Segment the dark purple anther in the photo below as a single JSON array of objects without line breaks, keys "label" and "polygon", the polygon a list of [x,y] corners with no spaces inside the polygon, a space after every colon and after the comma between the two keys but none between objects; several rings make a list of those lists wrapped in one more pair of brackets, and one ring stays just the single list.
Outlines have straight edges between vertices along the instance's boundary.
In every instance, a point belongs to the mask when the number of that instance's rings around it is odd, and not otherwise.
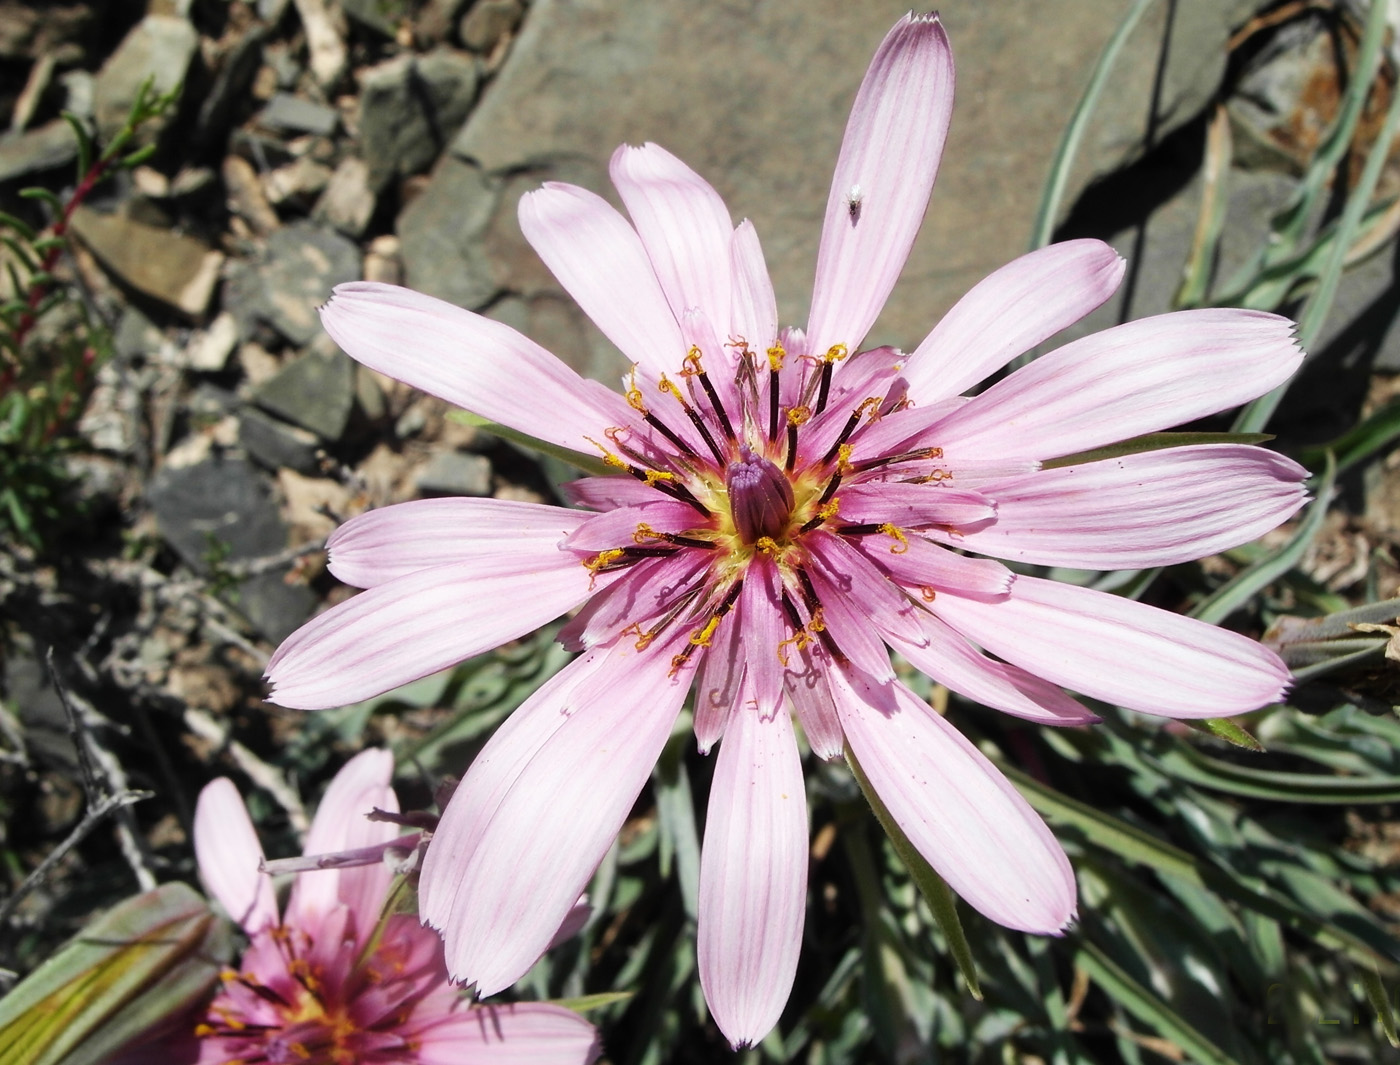
[{"label": "dark purple anther", "polygon": [[781,539],[787,530],[794,505],[794,494],[787,477],[779,466],[743,447],[740,461],[731,463],[726,470],[726,484],[735,527],[744,543],[753,544],[763,537]]}]

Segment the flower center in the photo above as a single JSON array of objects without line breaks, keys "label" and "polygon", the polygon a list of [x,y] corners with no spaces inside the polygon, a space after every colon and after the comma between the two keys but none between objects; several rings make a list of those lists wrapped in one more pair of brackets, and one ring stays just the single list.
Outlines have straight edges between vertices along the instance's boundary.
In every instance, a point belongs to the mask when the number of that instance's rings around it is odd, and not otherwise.
[{"label": "flower center", "polygon": [[744,545],[752,546],[762,538],[781,540],[787,533],[795,502],[794,493],[787,475],[772,462],[743,446],[739,461],[729,463],[725,475],[725,483],[735,529]]}]

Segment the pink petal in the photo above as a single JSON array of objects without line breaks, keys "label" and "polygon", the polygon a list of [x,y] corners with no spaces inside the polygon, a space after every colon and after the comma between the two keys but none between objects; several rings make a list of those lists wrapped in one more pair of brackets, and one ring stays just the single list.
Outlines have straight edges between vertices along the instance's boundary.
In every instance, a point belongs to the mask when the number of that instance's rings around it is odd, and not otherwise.
[{"label": "pink petal", "polygon": [[415,1048],[411,1059],[419,1065],[563,1065],[590,1065],[602,1052],[596,1030],[584,1018],[565,1008],[546,1003],[525,1003],[467,1006],[463,998],[460,1007],[448,1014],[429,1018],[421,1017],[422,1010],[415,1012],[409,1023]]},{"label": "pink petal", "polygon": [[639,505],[617,508],[594,515],[582,515],[584,519],[563,542],[568,550],[596,552],[613,548],[635,546],[666,546],[657,538],[648,536],[641,527],[645,525],[655,532],[682,533],[705,526],[706,522],[689,504],[667,499],[653,489],[651,500]]},{"label": "pink petal", "polygon": [[994,500],[978,492],[951,488],[946,485],[872,481],[842,486],[835,497],[839,502],[838,520],[857,524],[890,523],[903,529],[943,525],[960,526],[990,520],[996,515]]},{"label": "pink petal", "polygon": [[1049,470],[985,487],[997,502],[997,522],[981,529],[969,530],[956,541],[960,547],[1021,562],[1089,569],[1143,568],[1170,565],[1206,556],[1257,538],[1287,519],[1304,503],[1307,471],[1287,458],[1261,448],[1233,445],[1210,445],[1166,449]]},{"label": "pink petal", "polygon": [[567,650],[576,651],[609,644],[626,634],[625,642],[635,644],[656,619],[685,596],[705,573],[710,561],[707,552],[691,550],[669,557],[646,559],[619,574],[605,575],[615,577],[614,583],[592,596],[584,606],[559,632],[558,640]]},{"label": "pink petal", "polygon": [[756,230],[751,221],[745,220],[733,232],[730,245],[732,288],[729,325],[733,339],[746,341],[754,352],[760,355],[777,339],[778,314],[774,290]]},{"label": "pink petal", "polygon": [[597,382],[586,381],[544,349],[507,326],[412,290],[371,282],[340,284],[320,313],[325,330],[350,355],[363,364],[488,419],[537,438],[592,455],[596,449],[586,438],[599,436],[608,426],[629,424],[634,414],[620,397]]},{"label": "pink petal", "polygon": [[456,563],[482,563],[500,556],[519,558],[522,572],[533,572],[536,557],[557,553],[560,542],[585,521],[588,515],[563,508],[502,500],[467,498],[438,498],[407,502],[364,513],[347,521],[332,533],[327,542],[330,570],[338,579],[357,588],[369,588],[420,570]]},{"label": "pink petal", "polygon": [[955,468],[957,458],[1042,459],[1064,456],[1174,426],[1245,403],[1288,379],[1301,363],[1302,353],[1292,337],[1293,322],[1261,311],[1207,309],[1177,312],[1127,323],[1070,343],[1024,366],[944,419],[925,433],[925,441],[945,448]]},{"label": "pink petal", "polygon": [[1110,594],[1051,581],[1018,576],[1006,601],[987,603],[941,595],[930,608],[945,621],[990,652],[1052,682],[1087,695],[1133,709],[1168,717],[1201,718],[1227,716],[1255,709],[1279,700],[1290,684],[1289,671],[1272,651],[1237,633]]},{"label": "pink petal", "polygon": [[835,668],[824,648],[817,642],[801,650],[784,674],[785,689],[797,713],[805,737],[813,753],[824,761],[842,756],[844,749],[844,735],[836,711],[827,674]]},{"label": "pink petal", "polygon": [[719,625],[697,668],[694,689],[694,730],[700,754],[707,754],[723,734],[731,712],[739,697],[740,686],[745,673],[745,657],[742,650],[743,643],[742,622],[733,614]]},{"label": "pink petal", "polygon": [[954,630],[935,617],[926,614],[921,618],[926,644],[922,646],[893,640],[894,648],[917,668],[941,684],[975,702],[1038,723],[1056,726],[1091,724],[1100,719],[1056,686],[1017,667],[990,659],[980,653]]},{"label": "pink petal", "polygon": [[[314,855],[350,850],[391,840],[401,833],[399,827],[391,823],[370,821],[367,816],[375,808],[398,813],[398,800],[390,784],[393,773],[393,756],[388,750],[366,749],[351,759],[336,773],[321,800],[306,837],[304,853]],[[362,937],[372,928],[386,897],[392,876],[386,865],[373,865],[323,870],[297,874],[287,903],[287,925],[312,929],[339,903],[345,904],[354,920],[357,934]]]},{"label": "pink petal", "polygon": [[808,829],[806,798],[802,769],[789,716],[784,709],[765,717],[741,704],[720,747],[707,810],[700,873],[697,942],[699,977],[714,1021],[735,1049],[758,1043],[777,1022],[790,993],[798,962],[805,911]]},{"label": "pink petal", "polygon": [[1110,297],[1121,281],[1127,263],[1109,246],[1098,240],[1082,239],[1055,244],[1031,252],[996,270],[962,297],[911,355],[905,373],[911,398],[922,405],[959,394],[1011,361],[1084,317]]},{"label": "pink petal", "polygon": [[756,700],[760,712],[768,713],[780,705],[783,687],[780,646],[787,637],[789,624],[781,605],[781,583],[776,567],[769,558],[757,554],[747,569],[736,609],[744,649],[750,697]]},{"label": "pink petal", "polygon": [[201,879],[210,893],[249,936],[278,923],[278,912],[271,881],[260,869],[263,852],[243,801],[231,780],[217,777],[202,789],[197,802],[193,826],[193,841]]},{"label": "pink petal", "polygon": [[569,503],[599,511],[611,510],[616,507],[637,505],[656,501],[658,491],[629,476],[592,476],[565,483],[560,486]]},{"label": "pink petal", "polygon": [[478,993],[487,997],[517,981],[540,956],[587,884],[617,834],[667,740],[689,686],[689,675],[671,676],[671,659],[680,646],[673,641],[640,654],[614,655],[607,669],[588,679],[608,682],[602,691],[590,691],[521,768],[493,811],[472,811],[476,817],[490,817],[471,850],[449,859],[460,865],[458,892],[444,930],[447,964],[458,981],[477,985]]},{"label": "pink petal", "polygon": [[851,606],[853,619],[868,618],[870,624],[860,626],[875,629],[882,635],[895,635],[904,640],[920,643],[924,640],[919,618],[922,613],[906,592],[891,580],[886,573],[845,538],[818,531],[809,535],[806,541],[811,556],[817,564],[815,568],[826,580],[830,594],[821,594],[824,611],[829,615],[833,601],[838,600]]},{"label": "pink petal", "polygon": [[406,575],[361,593],[312,619],[286,639],[270,660],[265,673],[273,688],[268,700],[287,707],[317,709],[359,701],[437,671],[523,635],[576,606],[590,595],[592,574],[573,556],[556,550],[533,558],[507,558],[443,566]]},{"label": "pink petal", "polygon": [[520,199],[519,212],[520,227],[532,247],[584,312],[629,360],[641,366],[653,380],[664,372],[677,373],[686,352],[676,316],[672,312],[639,236],[618,211],[596,194],[569,184],[550,182]]},{"label": "pink petal", "polygon": [[853,687],[836,688],[837,706],[852,751],[877,794],[908,839],[954,891],[985,916],[1010,928],[1042,934],[1059,934],[1075,915],[1076,893],[1073,872],[1061,846],[1044,823],[1000,772],[962,735],[903,686],[895,685],[896,711],[886,714],[872,707]]},{"label": "pink petal", "polygon": [[[877,316],[904,265],[926,209],[948,129],[953,100],[954,63],[948,40],[936,15],[908,15],[895,25],[877,50],[854,102],[837,162],[825,216],[808,327],[808,351],[819,355],[837,343],[856,351]],[[850,206],[854,189],[859,199],[858,208]]]},{"label": "pink petal", "polygon": [[930,542],[919,535],[910,534],[903,540],[883,535],[863,536],[855,539],[856,546],[896,581],[913,590],[947,591],[955,594],[984,599],[999,599],[1006,595],[1013,579],[1012,571],[994,560],[967,557]]},{"label": "pink petal", "polygon": [[609,173],[626,207],[677,321],[691,308],[699,308],[712,322],[728,322],[730,302],[730,245],[732,222],[723,200],[707,182],[678,158],[656,144],[648,143],[639,148],[623,144],[613,154]]}]

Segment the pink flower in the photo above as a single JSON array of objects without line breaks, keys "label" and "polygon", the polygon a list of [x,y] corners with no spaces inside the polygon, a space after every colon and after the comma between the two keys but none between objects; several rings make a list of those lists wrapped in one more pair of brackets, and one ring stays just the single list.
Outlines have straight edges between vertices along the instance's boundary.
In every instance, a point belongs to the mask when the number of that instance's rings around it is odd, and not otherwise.
[{"label": "pink flower", "polygon": [[[391,885],[391,873],[384,863],[304,873],[295,879],[284,915],[279,916],[270,878],[260,871],[262,852],[244,804],[231,781],[221,778],[204,787],[197,806],[193,836],[201,874],[209,890],[251,938],[237,970],[225,971],[223,986],[198,1028],[200,1065],[233,1062],[266,1062],[270,1065],[461,1065],[527,1065],[587,1065],[599,1055],[596,1034],[591,1024],[569,1010],[543,1003],[474,1007],[448,980],[440,938],[410,916],[381,916]],[[371,809],[399,810],[391,787],[392,755],[371,749],[350,760],[333,779],[307,835],[307,854],[324,854],[389,844],[399,833],[395,825],[365,819]]]},{"label": "pink flower", "polygon": [[970,699],[1043,724],[1082,724],[1095,717],[1059,687],[1149,713],[1188,718],[1236,714],[1277,700],[1289,681],[1280,659],[1245,637],[1112,595],[1015,574],[995,559],[1095,569],[1177,564],[1256,537],[1291,515],[1304,500],[1302,468],[1258,447],[1187,446],[1049,470],[1040,463],[1171,426],[1246,402],[1288,378],[1301,361],[1287,320],[1253,311],[1201,310],[1133,322],[1060,347],[970,399],[958,394],[1098,307],[1119,285],[1124,264],[1104,243],[1076,240],[1024,255],[974,287],[912,353],[859,348],[901,269],[924,214],[952,110],[953,58],[937,17],[903,18],[879,48],[856,99],[831,185],[807,330],[780,329],[771,284],[753,225],[733,226],[721,199],[703,179],[657,145],[618,149],[611,174],[632,221],[586,190],[552,182],[520,203],[523,233],[584,310],[635,365],[623,397],[578,376],[511,328],[413,292],[367,282],[340,286],[322,313],[327,330],[357,360],[500,423],[567,449],[599,451],[620,476],[583,478],[569,492],[582,511],[471,498],[415,501],[352,519],[330,541],[332,571],[367,591],[313,619],[279,649],[268,669],[277,703],[318,708],[361,699],[492,648],[584,603],[560,637],[583,654],[527,701],[490,741],[461,784],[428,853],[420,891],[423,918],[444,933],[450,970],[486,995],[515,981],[534,961],[602,858],[641,789],[690,689],[701,750],[722,738],[706,820],[699,903],[699,974],[716,1023],[735,1045],[758,1041],[778,1019],[794,977],[804,912],[808,824],[792,708],[815,754],[833,759],[848,745],[903,831],[958,893],[990,918],[1016,929],[1055,934],[1075,915],[1075,879],[1059,843],[1016,791],[969,742],[895,679],[887,647]]}]

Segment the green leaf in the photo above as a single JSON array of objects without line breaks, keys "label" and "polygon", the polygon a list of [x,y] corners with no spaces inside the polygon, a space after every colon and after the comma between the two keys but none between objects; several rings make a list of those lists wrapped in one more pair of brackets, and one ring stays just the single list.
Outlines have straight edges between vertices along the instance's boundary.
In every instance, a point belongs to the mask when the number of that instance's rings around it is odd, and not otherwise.
[{"label": "green leaf", "polygon": [[1213,790],[1241,796],[1290,803],[1349,805],[1400,801],[1400,777],[1370,777],[1296,773],[1253,768],[1210,757],[1186,745],[1178,745],[1175,749],[1151,755],[1146,759],[1173,778]]},{"label": "green leaf", "polygon": [[1086,971],[1116,1003],[1139,1020],[1150,1025],[1161,1035],[1182,1049],[1189,1060],[1200,1065],[1238,1065],[1237,1061],[1200,1033],[1156,994],[1136,981],[1094,943],[1081,940],[1075,954],[1075,963]]},{"label": "green leaf", "polygon": [[80,184],[88,177],[92,162],[92,141],[85,124],[79,116],[72,112],[65,111],[60,115],[69,125],[74,134],[77,147],[77,180]]},{"label": "green leaf", "polygon": [[1373,969],[1362,968],[1360,977],[1369,1002],[1376,1011],[1385,1036],[1392,1047],[1400,1048],[1400,1038],[1397,1034],[1395,1020],[1385,988],[1378,973]]},{"label": "green leaf", "polygon": [[609,466],[599,457],[591,456],[536,438],[469,412],[459,410],[448,413],[449,420],[484,430],[522,447],[552,456],[590,474],[603,476],[618,475],[619,471]]},{"label": "green leaf", "polygon": [[1217,259],[1228,207],[1228,183],[1232,153],[1229,112],[1223,104],[1217,104],[1207,129],[1205,157],[1202,169],[1202,198],[1191,247],[1183,272],[1183,279],[1173,302],[1176,308],[1199,307],[1205,300]]},{"label": "green leaf", "polygon": [[227,926],[213,914],[206,901],[188,886],[178,881],[126,900],[89,925],[0,1001],[0,1061],[11,1065],[95,1065],[173,1021],[211,992],[216,982],[220,957],[227,953]]},{"label": "green leaf", "polygon": [[133,151],[120,160],[119,164],[122,168],[130,169],[140,165],[153,156],[157,148],[157,144],[149,144]]},{"label": "green leaf", "polygon": [[598,993],[570,998],[550,1000],[551,1004],[562,1007],[581,1014],[596,1010],[621,1002],[629,1002],[634,996],[636,992],[626,991],[615,991]]},{"label": "green leaf", "polygon": [[1303,450],[1297,457],[1305,465],[1313,468],[1325,462],[1326,455],[1329,451],[1336,455],[1338,475],[1380,453],[1400,438],[1400,400],[1393,400],[1330,442]]},{"label": "green leaf", "polygon": [[19,234],[21,238],[33,244],[37,236],[36,231],[25,221],[7,212],[0,211],[0,225],[12,229]]},{"label": "green leaf", "polygon": [[1217,444],[1255,445],[1275,439],[1272,435],[1261,433],[1164,432],[1148,434],[1103,447],[1047,460],[1042,464],[1044,469],[1050,469],[1105,460],[1122,456],[1174,447]]},{"label": "green leaf", "polygon": [[1209,718],[1211,719],[1189,720],[1185,723],[1194,729],[1213,735],[1235,746],[1258,752],[1265,751],[1264,745],[1233,719],[1225,718]]},{"label": "green leaf", "polygon": [[926,901],[948,942],[949,948],[971,994],[979,1001],[983,998],[972,953],[956,909],[956,896],[916,849],[894,819],[868,780],[848,744],[845,757],[862,791],[900,858]]},{"label": "green leaf", "polygon": [[23,198],[41,200],[48,204],[58,217],[62,217],[65,207],[63,201],[54,193],[48,189],[40,187],[27,187],[19,191],[19,195]]}]

